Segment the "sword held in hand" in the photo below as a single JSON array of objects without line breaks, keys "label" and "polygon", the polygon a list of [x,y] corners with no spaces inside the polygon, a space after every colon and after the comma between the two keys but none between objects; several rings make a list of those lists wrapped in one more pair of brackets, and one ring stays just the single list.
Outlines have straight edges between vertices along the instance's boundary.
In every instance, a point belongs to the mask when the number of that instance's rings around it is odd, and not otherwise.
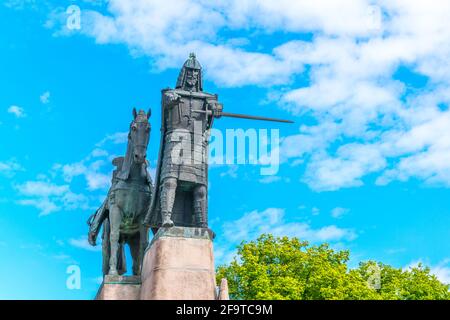
[{"label": "sword held in hand", "polygon": [[212,115],[218,118],[223,117],[228,117],[246,119],[256,120],[267,121],[275,122],[288,123],[294,123],[294,121],[290,120],[281,119],[258,116],[249,115],[224,112],[221,111],[217,113],[217,115],[211,110],[192,110],[193,112],[206,114],[208,115]]}]

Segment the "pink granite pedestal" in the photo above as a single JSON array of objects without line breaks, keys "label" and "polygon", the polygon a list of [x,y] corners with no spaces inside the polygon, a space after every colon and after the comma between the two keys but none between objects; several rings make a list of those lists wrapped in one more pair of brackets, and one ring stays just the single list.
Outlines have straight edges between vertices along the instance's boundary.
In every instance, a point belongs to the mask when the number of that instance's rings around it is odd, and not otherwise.
[{"label": "pink granite pedestal", "polygon": [[213,250],[212,240],[213,236],[209,229],[203,228],[171,227],[173,228],[160,228],[147,249],[144,258],[142,270],[140,299],[145,300],[212,300],[217,299],[215,277]]},{"label": "pink granite pedestal", "polygon": [[106,275],[100,287],[95,300],[139,300],[140,296],[141,280],[139,276],[114,276]]}]

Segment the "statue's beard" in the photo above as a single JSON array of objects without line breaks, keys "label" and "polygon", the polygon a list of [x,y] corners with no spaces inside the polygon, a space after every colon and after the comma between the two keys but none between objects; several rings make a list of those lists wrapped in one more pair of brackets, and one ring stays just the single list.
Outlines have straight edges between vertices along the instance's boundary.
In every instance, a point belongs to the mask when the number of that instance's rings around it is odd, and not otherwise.
[{"label": "statue's beard", "polygon": [[197,80],[196,78],[188,77],[186,80],[186,82],[190,88],[195,87],[197,84]]},{"label": "statue's beard", "polygon": [[197,81],[193,79],[189,79],[188,78],[187,83],[189,86],[190,87],[194,87],[196,85]]}]

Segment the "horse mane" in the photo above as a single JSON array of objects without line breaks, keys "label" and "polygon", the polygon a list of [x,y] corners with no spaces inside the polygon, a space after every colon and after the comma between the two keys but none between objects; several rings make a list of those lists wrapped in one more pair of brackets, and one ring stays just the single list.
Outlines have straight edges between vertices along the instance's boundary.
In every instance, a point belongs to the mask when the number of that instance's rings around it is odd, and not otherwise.
[{"label": "horse mane", "polygon": [[[127,180],[129,176],[132,163],[132,143],[130,139],[128,139],[127,149],[125,157],[119,157],[123,159],[120,168],[118,167],[119,172],[118,173],[117,177],[122,180]],[[118,162],[120,161],[119,159]]]}]

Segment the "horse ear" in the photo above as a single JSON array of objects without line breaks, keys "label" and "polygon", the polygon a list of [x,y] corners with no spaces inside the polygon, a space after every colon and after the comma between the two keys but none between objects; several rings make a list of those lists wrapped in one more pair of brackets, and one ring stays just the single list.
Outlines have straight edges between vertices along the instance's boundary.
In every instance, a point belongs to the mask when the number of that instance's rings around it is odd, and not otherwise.
[{"label": "horse ear", "polygon": [[147,118],[148,120],[151,116],[151,114],[152,112],[150,107],[147,113]]},{"label": "horse ear", "polygon": [[137,113],[136,108],[133,108],[133,111],[132,111],[134,119],[136,119],[137,115]]}]

